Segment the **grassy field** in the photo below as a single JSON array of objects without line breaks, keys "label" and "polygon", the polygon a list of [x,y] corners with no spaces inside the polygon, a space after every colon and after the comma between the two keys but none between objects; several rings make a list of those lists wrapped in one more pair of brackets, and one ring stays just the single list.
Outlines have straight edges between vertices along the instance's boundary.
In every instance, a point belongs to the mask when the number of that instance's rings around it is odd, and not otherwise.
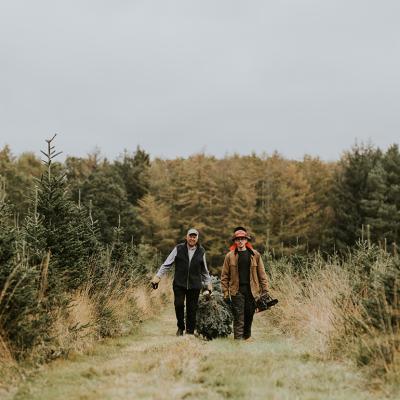
[{"label": "grassy field", "polygon": [[254,342],[236,342],[231,338],[208,342],[194,337],[175,337],[175,322],[172,306],[168,306],[163,314],[143,324],[135,335],[107,341],[99,345],[89,354],[56,361],[46,367],[3,398],[21,400],[79,399],[84,400],[117,399],[267,399],[275,400],[291,399],[374,399],[393,398],[369,382],[351,366],[343,363],[323,361],[312,356],[312,345],[282,336],[270,327],[265,315],[256,315],[254,327]]}]

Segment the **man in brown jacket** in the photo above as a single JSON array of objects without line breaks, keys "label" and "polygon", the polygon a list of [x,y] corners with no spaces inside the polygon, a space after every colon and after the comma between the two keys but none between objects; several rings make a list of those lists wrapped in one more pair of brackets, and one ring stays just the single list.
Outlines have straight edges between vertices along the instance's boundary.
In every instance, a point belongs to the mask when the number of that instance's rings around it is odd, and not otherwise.
[{"label": "man in brown jacket", "polygon": [[249,241],[251,239],[246,230],[242,227],[237,227],[232,238],[233,244],[230,252],[226,254],[221,275],[221,287],[224,297],[227,301],[231,301],[234,319],[233,326],[234,338],[240,340],[248,340],[251,336],[251,329],[253,318],[256,308],[256,300],[262,295],[268,293],[268,286],[267,277],[262,259],[260,253],[253,249]]}]

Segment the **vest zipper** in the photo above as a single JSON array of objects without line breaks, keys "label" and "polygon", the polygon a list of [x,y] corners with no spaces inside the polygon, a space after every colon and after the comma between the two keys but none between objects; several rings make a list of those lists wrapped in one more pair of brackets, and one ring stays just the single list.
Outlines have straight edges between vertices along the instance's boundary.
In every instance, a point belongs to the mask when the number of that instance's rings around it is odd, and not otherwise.
[{"label": "vest zipper", "polygon": [[189,277],[191,262],[193,260],[194,256],[197,251],[197,248],[196,248],[191,259],[189,257],[189,251],[187,248],[188,254],[189,264],[187,278],[187,291],[189,288]]},{"label": "vest zipper", "polygon": [[[187,276],[187,291],[189,288],[189,277],[190,269],[191,261],[190,259],[189,264]],[[189,258],[189,253],[188,256]],[[193,257],[192,258],[193,260]]]}]

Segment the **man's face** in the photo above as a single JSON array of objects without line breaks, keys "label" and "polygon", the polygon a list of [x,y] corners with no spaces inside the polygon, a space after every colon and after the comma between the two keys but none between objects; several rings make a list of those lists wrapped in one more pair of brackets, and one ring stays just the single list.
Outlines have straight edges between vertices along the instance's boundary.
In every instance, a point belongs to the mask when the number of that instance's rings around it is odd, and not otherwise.
[{"label": "man's face", "polygon": [[247,238],[243,237],[237,237],[239,238],[235,238],[235,242],[239,250],[244,250],[246,248]]},{"label": "man's face", "polygon": [[189,247],[193,247],[196,246],[196,245],[198,241],[198,236],[195,234],[189,234],[191,235],[187,235],[186,240],[187,238],[187,242],[189,246]]}]

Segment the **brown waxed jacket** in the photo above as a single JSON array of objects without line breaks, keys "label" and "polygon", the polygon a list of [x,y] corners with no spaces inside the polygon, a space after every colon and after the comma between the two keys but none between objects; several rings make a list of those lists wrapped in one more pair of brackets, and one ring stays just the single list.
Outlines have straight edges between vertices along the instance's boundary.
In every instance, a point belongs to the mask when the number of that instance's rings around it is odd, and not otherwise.
[{"label": "brown waxed jacket", "polygon": [[[238,255],[237,251],[233,250],[226,254],[221,275],[221,288],[225,299],[226,298],[236,295],[239,289]],[[252,295],[256,300],[263,294],[268,291],[268,283],[264,265],[260,253],[253,249],[250,252],[251,259],[250,266],[250,284]]]}]

